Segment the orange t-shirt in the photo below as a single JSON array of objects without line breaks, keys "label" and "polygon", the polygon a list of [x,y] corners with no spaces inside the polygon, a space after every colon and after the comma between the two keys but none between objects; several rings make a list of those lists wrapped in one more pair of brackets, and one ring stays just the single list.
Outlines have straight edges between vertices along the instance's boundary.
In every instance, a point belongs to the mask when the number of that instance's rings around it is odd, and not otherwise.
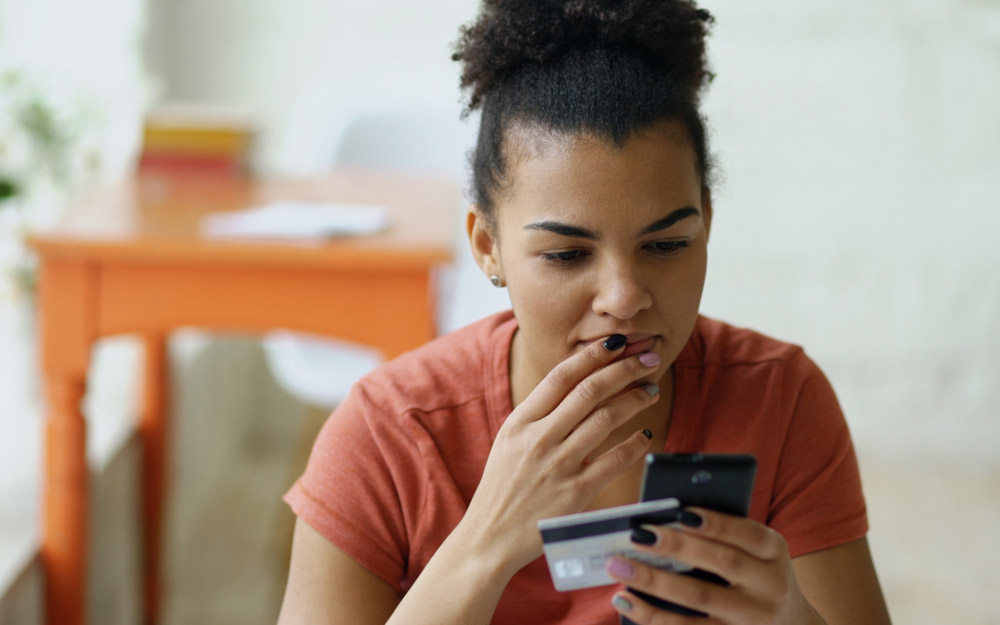
[{"label": "orange t-shirt", "polygon": [[[464,514],[476,488],[498,429],[512,410],[508,370],[510,344],[517,325],[511,311],[492,316],[436,340],[381,367],[356,384],[343,404],[334,411],[318,436],[305,473],[284,497],[298,516],[350,556],[401,592],[407,590]],[[792,557],[859,539],[867,533],[866,511],[855,456],[846,424],[829,382],[801,348],[700,316],[690,339],[674,364],[674,399],[665,452],[752,453],[759,463],[749,516],[779,531],[787,540]],[[615,624],[619,619],[609,604],[615,585],[561,593],[554,590],[544,559],[539,557],[513,577],[499,603],[492,623]]]}]

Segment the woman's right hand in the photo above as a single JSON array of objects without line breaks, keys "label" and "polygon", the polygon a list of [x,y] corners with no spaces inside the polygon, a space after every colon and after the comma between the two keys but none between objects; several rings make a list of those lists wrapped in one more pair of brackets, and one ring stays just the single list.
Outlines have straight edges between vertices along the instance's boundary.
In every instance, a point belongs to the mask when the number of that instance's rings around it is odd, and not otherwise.
[{"label": "woman's right hand", "polygon": [[595,458],[591,456],[610,434],[660,398],[654,385],[634,385],[660,367],[657,354],[633,355],[616,361],[625,345],[623,335],[614,335],[603,341],[596,341],[556,366],[506,419],[495,440],[478,487],[457,531],[469,542],[464,543],[511,575],[542,554],[537,524],[539,519],[581,512],[603,487],[643,457],[649,448],[649,439],[640,430]]}]

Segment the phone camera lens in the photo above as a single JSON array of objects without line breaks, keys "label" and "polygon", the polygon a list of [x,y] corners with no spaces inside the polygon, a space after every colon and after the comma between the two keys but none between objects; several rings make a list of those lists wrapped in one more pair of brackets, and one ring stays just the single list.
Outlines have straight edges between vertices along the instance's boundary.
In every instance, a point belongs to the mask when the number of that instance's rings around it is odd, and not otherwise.
[{"label": "phone camera lens", "polygon": [[703,485],[707,484],[711,481],[712,477],[711,473],[705,470],[701,470],[693,474],[691,477],[692,484],[697,485]]}]

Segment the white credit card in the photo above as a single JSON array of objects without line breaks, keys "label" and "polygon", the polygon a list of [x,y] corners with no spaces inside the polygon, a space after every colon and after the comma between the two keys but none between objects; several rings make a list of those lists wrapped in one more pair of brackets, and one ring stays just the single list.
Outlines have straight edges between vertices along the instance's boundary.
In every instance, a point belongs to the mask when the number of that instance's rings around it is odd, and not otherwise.
[{"label": "white credit card", "polygon": [[537,522],[542,538],[544,552],[555,588],[559,591],[566,591],[618,583],[605,572],[605,563],[611,556],[620,556],[640,561],[660,569],[675,572],[687,572],[693,568],[674,559],[660,557],[636,551],[631,540],[632,530],[644,524],[662,525],[674,523],[679,509],[678,499],[668,498],[613,508],[546,519]]}]

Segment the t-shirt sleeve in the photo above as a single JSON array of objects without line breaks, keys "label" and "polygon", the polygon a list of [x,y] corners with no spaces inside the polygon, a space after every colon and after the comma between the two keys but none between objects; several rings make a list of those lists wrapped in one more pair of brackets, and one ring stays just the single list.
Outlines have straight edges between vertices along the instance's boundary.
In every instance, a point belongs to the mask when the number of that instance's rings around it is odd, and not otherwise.
[{"label": "t-shirt sleeve", "polygon": [[407,503],[400,500],[397,487],[398,480],[413,481],[412,462],[406,470],[406,446],[401,443],[405,437],[396,421],[385,414],[370,396],[379,394],[377,387],[369,388],[363,382],[355,385],[349,396],[326,421],[315,442],[305,471],[284,497],[296,515],[352,558],[398,590],[405,572],[409,549],[404,508]]},{"label": "t-shirt sleeve", "polygon": [[868,525],[858,466],[848,427],[833,390],[825,376],[809,358],[800,353],[787,364],[784,400],[790,404],[784,407],[792,413],[780,455],[769,514],[768,525],[780,532],[786,540],[792,557],[843,544],[866,536]]}]

